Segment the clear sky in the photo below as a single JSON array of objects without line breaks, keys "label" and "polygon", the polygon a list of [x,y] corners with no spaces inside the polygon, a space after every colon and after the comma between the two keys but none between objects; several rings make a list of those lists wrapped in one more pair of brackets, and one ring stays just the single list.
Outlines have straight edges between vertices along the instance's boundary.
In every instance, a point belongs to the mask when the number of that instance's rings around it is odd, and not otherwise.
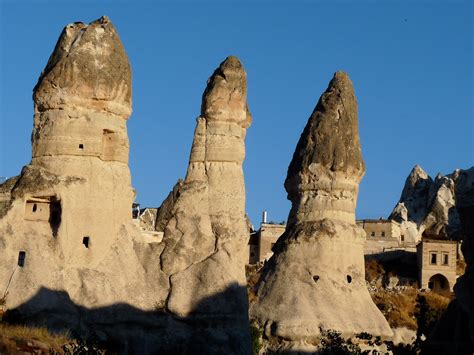
[{"label": "clear sky", "polygon": [[195,124],[206,80],[225,57],[231,54],[240,57],[248,74],[248,103],[254,119],[246,138],[247,156],[244,166],[247,192],[247,210],[254,224],[258,225],[262,209],[268,210],[270,220],[285,221],[290,207],[283,185],[287,169],[299,137],[317,101],[336,70],[347,71],[354,84],[358,100],[361,142],[367,170],[361,185],[357,213],[358,218],[373,218],[388,215],[399,198],[406,177],[415,164],[419,164],[430,174],[447,173],[474,165],[473,84],[473,1],[257,1],[40,1],[0,0],[0,176],[15,176],[31,158],[30,138],[33,119],[32,90],[64,26],[75,21],[90,22],[104,14],[109,16],[117,29],[130,59],[133,71],[133,114],[128,122],[131,146],[130,161],[132,180],[142,206],[159,206],[178,178],[185,175]]}]

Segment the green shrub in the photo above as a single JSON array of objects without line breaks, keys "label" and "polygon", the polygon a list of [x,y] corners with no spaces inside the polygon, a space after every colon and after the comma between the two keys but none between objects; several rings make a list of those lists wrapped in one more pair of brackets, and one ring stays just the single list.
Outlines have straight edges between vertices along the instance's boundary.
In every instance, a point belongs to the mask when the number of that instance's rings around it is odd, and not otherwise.
[{"label": "green shrub", "polygon": [[252,345],[253,355],[258,355],[262,347],[261,339],[262,337],[263,332],[258,323],[254,322],[253,321],[250,325],[250,330],[252,342]]}]

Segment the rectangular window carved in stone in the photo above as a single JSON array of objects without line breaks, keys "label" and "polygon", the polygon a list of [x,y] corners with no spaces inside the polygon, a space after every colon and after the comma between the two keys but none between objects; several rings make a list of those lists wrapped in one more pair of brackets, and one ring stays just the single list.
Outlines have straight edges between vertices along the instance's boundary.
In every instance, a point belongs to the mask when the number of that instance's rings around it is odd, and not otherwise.
[{"label": "rectangular window carved in stone", "polygon": [[431,252],[430,255],[430,264],[432,265],[436,265],[437,263],[437,253],[435,252]]},{"label": "rectangular window carved in stone", "polygon": [[24,251],[20,251],[18,257],[18,266],[23,267],[25,263],[26,256],[26,252]]},{"label": "rectangular window carved in stone", "polygon": [[445,265],[449,265],[449,257],[448,253],[443,253],[442,256],[442,264]]}]

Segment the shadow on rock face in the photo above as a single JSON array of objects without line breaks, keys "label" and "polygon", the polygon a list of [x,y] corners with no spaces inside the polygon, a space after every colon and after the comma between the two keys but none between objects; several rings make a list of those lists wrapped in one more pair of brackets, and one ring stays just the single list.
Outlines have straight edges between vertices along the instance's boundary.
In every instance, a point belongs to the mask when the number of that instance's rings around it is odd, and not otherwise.
[{"label": "shadow on rock face", "polygon": [[250,347],[249,319],[246,313],[236,319],[235,314],[215,313],[209,316],[212,305],[221,305],[246,292],[245,288],[236,284],[229,287],[224,291],[202,301],[188,317],[178,317],[166,312],[164,308],[158,305],[154,311],[144,311],[124,303],[120,303],[98,308],[88,308],[75,304],[70,298],[67,292],[42,288],[30,300],[16,308],[8,311],[5,320],[9,323],[45,327],[52,332],[68,332],[73,338],[95,343],[113,353],[128,354],[245,354]]}]

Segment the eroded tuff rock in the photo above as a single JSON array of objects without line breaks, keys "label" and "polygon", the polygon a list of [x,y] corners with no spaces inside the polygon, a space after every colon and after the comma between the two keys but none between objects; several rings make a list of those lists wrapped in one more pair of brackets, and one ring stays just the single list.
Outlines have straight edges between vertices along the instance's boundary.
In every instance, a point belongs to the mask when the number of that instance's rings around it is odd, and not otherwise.
[{"label": "eroded tuff rock", "polygon": [[456,186],[454,174],[443,176],[439,173],[434,180],[418,165],[412,170],[407,179],[399,201],[389,217],[401,224],[401,229],[406,241],[415,243],[420,241],[422,237],[430,238],[455,239],[459,239],[461,234],[461,225],[458,211],[456,207]]},{"label": "eroded tuff rock", "polygon": [[248,329],[248,305],[246,291],[245,269],[248,234],[245,213],[245,190],[242,166],[245,154],[244,139],[251,120],[246,101],[247,88],[245,72],[238,58],[228,57],[219,67],[210,78],[203,96],[201,114],[198,118],[186,177],[183,183],[176,187],[165,202],[168,217],[162,219],[166,221],[163,240],[165,247],[161,255],[162,270],[170,277],[170,293],[167,300],[168,311],[181,317],[196,316],[221,327],[222,337],[228,345],[227,349],[236,352],[235,344],[239,343],[239,353],[250,353],[250,341]]},{"label": "eroded tuff rock", "polygon": [[274,255],[267,264],[258,285],[257,302],[252,306],[251,315],[265,322],[265,331],[268,336],[276,336],[293,341],[311,341],[317,339],[322,329],[332,329],[340,331],[345,335],[366,332],[376,335],[390,336],[392,332],[386,320],[372,301],[365,284],[363,251],[364,233],[355,223],[355,210],[359,183],[365,171],[360,147],[358,129],[357,105],[352,84],[348,76],[342,72],[337,72],[321,97],[301,136],[289,167],[285,187],[292,205],[286,230],[274,248]]},{"label": "eroded tuff rock", "polygon": [[[134,197],[128,164],[129,147],[126,122],[131,112],[131,74],[129,62],[115,28],[106,16],[89,24],[77,23],[66,26],[34,90],[35,113],[32,140],[32,162],[23,169],[20,176],[8,181],[0,187],[1,199],[7,207],[0,223],[0,285],[8,285],[7,309],[18,311],[17,319],[41,322],[56,329],[72,329],[76,332],[88,332],[94,330],[94,324],[117,326],[116,319],[100,316],[100,311],[118,304],[129,304],[129,311],[116,313],[118,318],[127,319],[134,309],[143,312],[154,310],[156,301],[167,296],[168,278],[161,273],[159,262],[154,261],[162,250],[153,243],[144,242],[137,227],[131,222],[131,205]],[[101,334],[107,338],[105,329]]]}]

